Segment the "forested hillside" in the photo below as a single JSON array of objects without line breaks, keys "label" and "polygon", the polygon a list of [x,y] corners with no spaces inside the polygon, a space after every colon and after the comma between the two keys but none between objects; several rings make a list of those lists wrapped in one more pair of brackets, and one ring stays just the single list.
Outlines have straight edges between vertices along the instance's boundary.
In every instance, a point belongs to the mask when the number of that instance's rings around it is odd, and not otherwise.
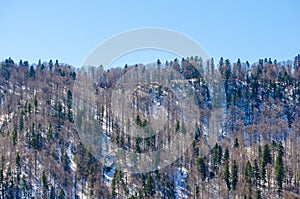
[{"label": "forested hillside", "polygon": [[[220,127],[220,135],[215,143],[211,143],[206,154],[202,152],[203,144],[208,136],[209,120],[214,118],[210,111],[213,109],[214,99],[202,72],[191,63],[196,63],[200,68],[204,65],[199,57],[194,57],[162,63],[158,60],[150,66],[158,67],[170,67],[185,77],[183,82],[193,88],[199,107],[199,120],[196,126],[192,144],[184,154],[171,164],[156,171],[141,173],[125,173],[112,163],[110,167],[105,166],[97,159],[89,148],[82,143],[75,124],[77,120],[72,104],[74,96],[73,86],[78,76],[79,70],[57,61],[40,62],[33,64],[20,60],[17,64],[10,58],[1,62],[0,75],[0,147],[1,154],[0,175],[0,198],[170,198],[300,198],[300,54],[291,61],[278,62],[271,59],[261,59],[256,63],[252,64],[238,60],[234,63],[222,58],[217,62],[211,59],[203,69],[210,77],[219,74],[224,88],[224,121]],[[115,118],[110,113],[112,104],[108,100],[96,109],[97,121],[106,133],[107,137],[123,149],[140,153],[161,148],[165,141],[173,137],[177,132],[184,131],[184,126],[180,121],[176,121],[170,130],[161,132],[147,139],[133,138],[124,134],[125,128],[113,122]],[[131,70],[142,70],[149,65],[139,64],[106,70],[100,68],[105,80],[95,84],[95,95],[100,101],[103,93],[110,100],[109,91],[124,74]],[[176,110],[176,104],[172,104],[172,92],[163,85],[152,83],[149,87],[155,97],[150,98],[161,105],[168,100],[172,108],[171,112]],[[140,103],[140,111],[146,111],[144,93],[142,87],[135,99],[136,104]],[[139,128],[147,128],[148,118],[137,115],[134,121]],[[127,117],[118,122],[118,124],[127,123]]]}]

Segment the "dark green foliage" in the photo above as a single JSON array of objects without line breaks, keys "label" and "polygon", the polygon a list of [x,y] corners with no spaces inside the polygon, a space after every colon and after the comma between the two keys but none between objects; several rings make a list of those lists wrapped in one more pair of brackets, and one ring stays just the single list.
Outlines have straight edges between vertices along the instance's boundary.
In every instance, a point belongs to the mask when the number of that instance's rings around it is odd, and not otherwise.
[{"label": "dark green foliage", "polygon": [[61,188],[59,194],[58,199],[65,199],[65,193],[63,188]]},{"label": "dark green foliage", "polygon": [[46,175],[45,171],[43,171],[41,180],[42,182],[42,184],[43,188],[47,188],[47,186],[48,188]]},{"label": "dark green foliage", "polygon": [[19,182],[20,181],[21,169],[21,159],[19,153],[20,152],[17,152],[15,160],[16,169],[17,181]]},{"label": "dark green foliage", "polygon": [[260,185],[260,176],[261,178],[260,174],[259,167],[257,160],[255,158],[253,169],[253,173],[254,181],[255,185]]},{"label": "dark green foliage", "polygon": [[238,167],[235,159],[233,162],[233,164],[231,170],[232,181],[231,185],[232,183],[232,189],[235,190],[237,186],[238,180]]},{"label": "dark green foliage", "polygon": [[155,182],[153,178],[149,172],[148,174],[146,184],[146,196],[151,196],[155,194]]},{"label": "dark green foliage", "polygon": [[31,64],[29,71],[29,78],[34,78],[35,76],[35,71],[32,65]]},{"label": "dark green foliage", "polygon": [[47,136],[49,140],[50,139],[53,138],[53,130],[52,125],[53,124],[49,123]]},{"label": "dark green foliage", "polygon": [[24,122],[23,118],[24,112],[22,111],[20,115],[19,126],[19,131],[22,132],[24,127]]},{"label": "dark green foliage", "polygon": [[157,59],[157,65],[161,65],[161,63],[160,59]]},{"label": "dark green foliage", "polygon": [[267,165],[272,163],[272,158],[270,150],[268,145],[267,143],[264,147],[263,153],[262,156],[261,171],[261,178],[265,183],[266,179],[266,167]]},{"label": "dark green foliage", "polygon": [[252,167],[250,161],[247,161],[244,172],[244,179],[247,184],[251,184],[252,180]]},{"label": "dark green foliage", "polygon": [[31,109],[32,107],[30,103],[28,103],[27,107],[27,111],[30,115],[31,113]]},{"label": "dark green foliage", "polygon": [[200,157],[198,160],[198,166],[202,181],[205,181],[207,174],[207,167],[203,158]]},{"label": "dark green foliage", "polygon": [[140,145],[141,139],[142,138],[136,137],[135,138],[135,153],[141,153],[141,149],[139,145]]},{"label": "dark green foliage", "polygon": [[124,139],[122,135],[117,135],[116,138],[116,142],[119,147],[123,147],[124,145]]},{"label": "dark green foliage", "polygon": [[41,179],[42,185],[42,190],[43,198],[47,198],[48,186],[47,179],[45,171],[43,171]]},{"label": "dark green foliage", "polygon": [[71,123],[73,120],[73,114],[71,108],[72,110],[72,97],[73,99],[72,95],[72,91],[70,90],[68,90],[67,93],[67,106],[68,112],[67,110],[68,119]]},{"label": "dark green foliage", "polygon": [[51,186],[49,199],[55,199],[55,188],[52,186]]},{"label": "dark green foliage", "polygon": [[271,165],[272,161],[272,158],[270,150],[268,145],[267,143],[264,147],[262,159],[262,164],[265,166],[270,163]]},{"label": "dark green foliage", "polygon": [[224,160],[227,161],[229,160],[229,150],[230,149],[226,148],[224,154]]},{"label": "dark green foliage", "polygon": [[239,143],[238,138],[235,138],[234,147],[237,148],[239,147]]},{"label": "dark green foliage", "polygon": [[57,116],[60,120],[62,117],[62,107],[61,103],[58,103],[57,108]]},{"label": "dark green foliage", "polygon": [[223,179],[225,182],[227,186],[228,192],[231,188],[230,178],[229,163],[227,162],[225,162],[224,167]]},{"label": "dark green foliage", "polygon": [[175,185],[173,180],[169,181],[167,183],[167,191],[166,196],[169,196],[167,197],[172,199],[175,198]]},{"label": "dark green foliage", "polygon": [[74,71],[73,73],[71,70],[70,75],[74,81],[75,79],[76,81],[76,72]]},{"label": "dark green foliage", "polygon": [[221,163],[223,155],[223,151],[221,146],[220,146],[216,143],[213,149],[213,156],[214,170],[218,170],[219,167],[218,167]]},{"label": "dark green foliage", "polygon": [[35,94],[34,101],[35,112],[37,112],[38,108],[38,103],[36,95]]},{"label": "dark green foliage", "polygon": [[180,123],[181,122],[177,121],[176,122],[175,132],[178,132],[180,128]]},{"label": "dark green foliage", "polygon": [[13,130],[13,132],[12,139],[14,147],[16,145],[18,140],[17,141],[18,135],[16,128]]},{"label": "dark green foliage", "polygon": [[138,126],[141,126],[142,122],[139,115],[137,115],[135,121]]},{"label": "dark green foliage", "polygon": [[36,124],[32,123],[31,132],[31,142],[30,142],[32,147],[36,150],[40,150],[40,149],[42,145],[42,138],[40,132],[37,131],[36,133],[35,125]]},{"label": "dark green foliage", "polygon": [[283,157],[284,153],[284,148],[281,141],[279,141],[277,147],[277,149],[278,155],[282,155]]},{"label": "dark green foliage", "polygon": [[256,193],[256,199],[262,199],[261,191],[259,190],[257,190]]},{"label": "dark green foliage", "polygon": [[57,127],[60,128],[61,127],[61,123],[63,116],[62,109],[63,111],[62,106],[62,104],[60,103],[58,103],[56,109],[56,116],[58,119],[57,123]]},{"label": "dark green foliage", "polygon": [[163,92],[162,91],[162,86],[160,84],[158,87],[158,93],[157,91],[158,97],[162,97],[161,96]]},{"label": "dark green foliage", "polygon": [[282,186],[284,178],[284,171],[283,154],[283,147],[281,143],[282,142],[279,142],[278,149],[278,154],[276,159],[275,172],[276,179],[277,185],[277,189],[278,193],[281,193],[282,191]]}]

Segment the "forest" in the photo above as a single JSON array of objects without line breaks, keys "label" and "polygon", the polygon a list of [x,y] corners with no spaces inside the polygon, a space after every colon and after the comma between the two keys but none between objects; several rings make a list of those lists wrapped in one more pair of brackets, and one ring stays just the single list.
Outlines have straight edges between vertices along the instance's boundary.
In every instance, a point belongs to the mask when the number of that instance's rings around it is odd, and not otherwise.
[{"label": "forest", "polygon": [[[238,59],[235,63],[221,57],[218,62],[213,59],[203,60],[197,56],[162,62],[158,60],[151,64],[138,64],[106,69],[102,67],[89,67],[86,74],[78,68],[51,60],[34,64],[21,60],[17,62],[9,58],[0,62],[0,149],[1,153],[0,172],[0,198],[48,198],[52,199],[73,198],[245,198],[300,198],[300,55],[296,55],[292,60],[284,61],[268,58],[260,59],[254,64]],[[149,151],[156,151],[166,145],[177,133],[192,132],[192,143],[178,158],[162,168],[151,171],[135,173],[123,171],[120,166],[110,162],[109,167],[99,160],[97,153],[85,142],[80,132],[89,128],[90,119],[80,112],[80,93],[76,86],[84,81],[77,81],[88,76],[95,78],[91,92],[95,103],[86,113],[103,133],[106,138],[123,150],[139,154]],[[170,87],[175,86],[182,93],[188,93],[191,87],[197,108],[197,117],[193,122],[184,123],[179,114],[185,109],[177,104],[178,95]],[[150,79],[132,93],[132,98],[125,98],[112,91],[124,81],[132,82],[148,79],[143,74],[151,75]],[[140,129],[150,132],[151,136],[145,138],[129,133]],[[163,129],[148,128],[150,119]],[[221,118],[216,117],[214,110],[222,107]],[[215,130],[218,134],[212,139],[207,139]],[[119,108],[129,103],[133,108]],[[161,121],[168,121],[168,126],[162,126]],[[161,111],[156,118],[155,110]],[[184,116],[191,120],[191,115]],[[162,110],[166,110],[165,116]]]}]

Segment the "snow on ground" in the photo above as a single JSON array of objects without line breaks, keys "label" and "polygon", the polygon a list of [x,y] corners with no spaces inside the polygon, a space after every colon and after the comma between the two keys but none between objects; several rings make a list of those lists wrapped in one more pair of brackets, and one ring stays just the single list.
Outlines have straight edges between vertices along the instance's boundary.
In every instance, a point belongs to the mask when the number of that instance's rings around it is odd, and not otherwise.
[{"label": "snow on ground", "polygon": [[178,168],[177,169],[176,175],[175,182],[176,198],[188,198],[187,183],[186,185],[187,175],[187,169],[183,167],[180,167]]},{"label": "snow on ground", "polygon": [[112,182],[113,177],[116,171],[116,168],[113,167],[111,168],[106,167],[106,169],[104,169],[103,173],[104,179],[104,183],[105,181],[106,185],[110,186]]},{"label": "snow on ground", "polygon": [[74,161],[74,154],[72,152],[72,144],[69,144],[69,145],[66,150],[66,152],[69,158],[70,162],[70,163],[69,165],[72,170],[73,174],[76,170],[77,166],[75,162]]},{"label": "snow on ground", "polygon": [[77,183],[77,193],[76,191],[77,196],[81,199],[88,199],[88,196],[85,194],[84,194],[82,186],[82,182],[80,181],[81,182]]},{"label": "snow on ground", "polygon": [[13,112],[9,114],[6,114],[0,115],[0,126],[1,126],[6,122],[10,121],[13,117],[14,116],[14,112]]}]

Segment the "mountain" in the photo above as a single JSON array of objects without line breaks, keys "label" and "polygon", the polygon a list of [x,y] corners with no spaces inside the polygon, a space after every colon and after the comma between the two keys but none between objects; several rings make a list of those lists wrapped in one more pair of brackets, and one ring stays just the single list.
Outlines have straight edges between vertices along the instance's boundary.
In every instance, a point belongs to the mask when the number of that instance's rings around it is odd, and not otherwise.
[{"label": "mountain", "polygon": [[[172,61],[162,64],[158,61],[154,64],[129,66],[109,69],[90,67],[82,70],[51,60],[47,62],[30,65],[27,61],[16,63],[10,58],[1,62],[0,75],[0,147],[1,153],[0,176],[0,198],[255,198],[300,198],[300,128],[299,124],[300,108],[300,54],[293,61],[279,62],[268,59],[262,59],[251,65],[238,60],[235,64],[221,58],[217,65],[211,59],[207,63],[196,57]],[[140,172],[127,172],[121,167],[125,164],[117,164],[118,154],[111,154],[112,150],[103,146],[109,141],[120,148],[126,154],[130,152],[138,155],[137,161],[143,162],[139,155],[164,148],[180,134],[191,136],[190,145],[186,139],[179,142],[183,144],[179,155],[172,149],[170,157],[175,157],[174,161],[160,154],[160,160],[150,160],[156,170],[144,170]],[[100,161],[102,154],[109,158],[108,162]],[[127,165],[130,170],[138,168],[133,165]],[[148,136],[142,136],[141,132],[148,133]],[[99,131],[102,135],[95,134]]]}]

